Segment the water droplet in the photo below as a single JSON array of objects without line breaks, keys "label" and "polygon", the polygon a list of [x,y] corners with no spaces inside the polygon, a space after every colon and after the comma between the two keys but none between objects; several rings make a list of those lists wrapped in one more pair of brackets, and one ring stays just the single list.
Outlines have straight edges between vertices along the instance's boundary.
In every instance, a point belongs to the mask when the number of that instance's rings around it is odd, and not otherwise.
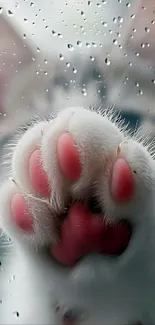
[{"label": "water droplet", "polygon": [[76,74],[77,73],[77,69],[75,68],[73,68],[73,73]]},{"label": "water droplet", "polygon": [[60,60],[64,60],[64,58],[63,54],[60,53],[59,56]]},{"label": "water droplet", "polygon": [[150,32],[150,29],[147,27],[145,27],[145,32],[148,33]]},{"label": "water droplet", "polygon": [[141,90],[139,90],[138,94],[141,95],[143,95],[143,91]]},{"label": "water droplet", "polygon": [[117,45],[118,43],[117,39],[114,39],[113,42],[114,45]]},{"label": "water droplet", "polygon": [[43,72],[45,73],[43,74],[48,75],[48,72],[46,71]]},{"label": "water droplet", "polygon": [[3,7],[0,7],[0,13],[1,15],[3,11]]},{"label": "water droplet", "polygon": [[82,42],[81,41],[77,41],[77,45],[80,47],[82,47]]},{"label": "water droplet", "polygon": [[141,43],[141,47],[144,48],[145,48],[145,43]]},{"label": "water droplet", "polygon": [[117,23],[117,18],[115,16],[113,19],[114,24],[115,23]]},{"label": "water droplet", "polygon": [[40,52],[40,48],[38,46],[37,48],[37,52]]},{"label": "water droplet", "polygon": [[152,83],[155,84],[155,79],[154,80],[153,78]]},{"label": "water droplet", "polygon": [[89,48],[91,47],[91,44],[90,43],[86,43],[86,47]]},{"label": "water droplet", "polygon": [[109,58],[106,58],[105,61],[106,65],[109,66],[110,66],[111,63]]},{"label": "water droplet", "polygon": [[135,27],[133,30],[134,34],[137,30]]},{"label": "water droplet", "polygon": [[72,44],[68,44],[67,46],[70,51],[74,51],[74,48]]},{"label": "water droplet", "polygon": [[118,21],[121,23],[123,23],[123,19],[124,21],[123,17],[119,16],[118,17]]},{"label": "water droplet", "polygon": [[82,92],[83,96],[87,96],[87,92],[85,88],[82,88]]},{"label": "water droplet", "polygon": [[0,299],[0,304],[2,304],[2,299]]},{"label": "water droplet", "polygon": [[66,65],[69,69],[70,65],[70,62],[66,62]]},{"label": "water droplet", "polygon": [[130,16],[132,20],[133,19],[135,18],[135,14],[133,14]]},{"label": "water droplet", "polygon": [[91,4],[91,1],[88,1],[88,6],[91,6],[92,2]]},{"label": "water droplet", "polygon": [[153,20],[152,19],[151,24],[155,24],[155,20]]},{"label": "water droplet", "polygon": [[139,82],[135,82],[135,86],[138,87],[139,87]]},{"label": "water droplet", "polygon": [[93,42],[92,41],[92,45],[95,49],[97,47],[97,43]]},{"label": "water droplet", "polygon": [[135,52],[135,54],[138,58],[139,54],[140,56],[139,52]]},{"label": "water droplet", "polygon": [[63,35],[59,33],[58,32],[58,36],[59,38],[63,38]]},{"label": "water droplet", "polygon": [[95,61],[95,58],[92,56],[90,56],[90,60],[93,61]]},{"label": "water droplet", "polygon": [[8,14],[9,16],[13,16],[13,12],[10,10],[8,10]]},{"label": "water droplet", "polygon": [[107,27],[107,22],[103,21],[102,20],[102,25],[105,27]]},{"label": "water droplet", "polygon": [[57,36],[57,35],[56,31],[52,30],[52,32],[53,36]]},{"label": "water droplet", "polygon": [[131,5],[131,3],[127,3],[126,6],[128,9]]},{"label": "water droplet", "polygon": [[44,59],[44,63],[47,64],[48,63],[47,59]]},{"label": "water droplet", "polygon": [[17,317],[19,317],[19,312],[18,311],[14,311],[13,314]]}]

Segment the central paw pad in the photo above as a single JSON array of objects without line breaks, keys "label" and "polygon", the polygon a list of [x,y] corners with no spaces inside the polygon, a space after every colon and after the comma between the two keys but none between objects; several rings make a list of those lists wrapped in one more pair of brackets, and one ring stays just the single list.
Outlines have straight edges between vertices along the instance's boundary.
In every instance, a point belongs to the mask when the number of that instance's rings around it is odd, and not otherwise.
[{"label": "central paw pad", "polygon": [[101,216],[93,214],[89,211],[87,207],[79,203],[74,203],[71,207],[67,216],[62,224],[61,229],[60,243],[51,246],[51,252],[54,257],[61,263],[68,265],[72,265],[78,261],[78,259],[87,254],[93,252],[95,252],[106,255],[117,255],[123,252],[127,246],[130,240],[131,234],[131,229],[129,225],[125,222],[121,222],[117,224],[110,224],[104,219]]}]

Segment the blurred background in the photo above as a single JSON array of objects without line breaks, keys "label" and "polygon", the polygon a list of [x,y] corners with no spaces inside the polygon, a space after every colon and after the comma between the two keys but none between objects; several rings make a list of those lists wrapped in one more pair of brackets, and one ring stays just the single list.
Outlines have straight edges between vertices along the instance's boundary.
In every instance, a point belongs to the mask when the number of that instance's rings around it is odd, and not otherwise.
[{"label": "blurred background", "polygon": [[[33,116],[38,115],[42,117],[58,110],[65,106],[74,106],[83,105],[87,107],[111,107],[120,112],[123,119],[128,123],[131,130],[141,127],[142,134],[149,134],[150,138],[154,138],[155,132],[155,0],[27,0],[0,0],[0,162],[1,162],[5,146],[12,138],[18,127],[29,123]],[[0,236],[1,243],[0,248],[1,259],[5,252],[6,241],[3,242],[3,236]],[[6,177],[6,171],[4,165],[0,163],[0,179]]]},{"label": "blurred background", "polygon": [[150,136],[154,138],[155,128],[155,19],[155,0],[46,0],[0,0],[0,145],[3,146],[16,130],[18,126],[28,122],[31,117],[37,114],[42,116],[66,106],[73,105],[79,105],[99,107],[113,106],[116,110],[121,111],[121,115],[129,124],[132,129],[141,126],[141,132],[146,133],[151,132]]}]

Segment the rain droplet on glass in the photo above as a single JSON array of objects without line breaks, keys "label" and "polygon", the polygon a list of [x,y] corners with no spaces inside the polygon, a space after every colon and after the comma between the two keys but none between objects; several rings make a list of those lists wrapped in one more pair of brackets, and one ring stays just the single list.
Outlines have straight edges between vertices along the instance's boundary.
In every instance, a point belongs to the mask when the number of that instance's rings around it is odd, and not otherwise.
[{"label": "rain droplet on glass", "polygon": [[145,27],[145,32],[148,33],[150,32],[150,29],[147,27]]},{"label": "rain droplet on glass", "polygon": [[95,61],[95,58],[92,56],[90,56],[90,60],[93,61]]},{"label": "rain droplet on glass", "polygon": [[85,88],[82,88],[82,92],[83,96],[87,96],[87,92]]},{"label": "rain droplet on glass", "polygon": [[60,53],[59,56],[60,60],[64,60],[64,58],[63,54]]},{"label": "rain droplet on glass", "polygon": [[114,17],[113,20],[114,23],[117,23],[117,18]]},{"label": "rain droplet on glass", "polygon": [[131,5],[131,3],[127,3],[126,6],[128,9]]},{"label": "rain droplet on glass", "polygon": [[121,23],[123,23],[123,17],[119,16],[118,17],[118,21]]},{"label": "rain droplet on glass", "polygon": [[103,21],[102,20],[102,25],[105,27],[107,27],[107,22]]},{"label": "rain droplet on glass", "polygon": [[77,41],[77,45],[80,47],[82,47],[82,42],[81,41]]},{"label": "rain droplet on glass", "polygon": [[57,34],[56,31],[52,30],[53,37],[54,36],[58,35]]},{"label": "rain droplet on glass", "polygon": [[13,16],[13,12],[10,10],[8,10],[8,14],[9,16]]},{"label": "rain droplet on glass", "polygon": [[135,18],[135,14],[133,14],[130,16],[133,20]]},{"label": "rain droplet on glass", "polygon": [[74,51],[74,48],[72,44],[68,44],[67,46],[70,51]]},{"label": "rain droplet on glass", "polygon": [[105,58],[105,62],[107,66],[110,66],[111,63],[109,58]]},{"label": "rain droplet on glass", "polygon": [[114,39],[113,42],[114,45],[117,45],[118,43],[117,39]]},{"label": "rain droplet on glass", "polygon": [[141,47],[144,48],[145,48],[145,43],[141,43]]}]

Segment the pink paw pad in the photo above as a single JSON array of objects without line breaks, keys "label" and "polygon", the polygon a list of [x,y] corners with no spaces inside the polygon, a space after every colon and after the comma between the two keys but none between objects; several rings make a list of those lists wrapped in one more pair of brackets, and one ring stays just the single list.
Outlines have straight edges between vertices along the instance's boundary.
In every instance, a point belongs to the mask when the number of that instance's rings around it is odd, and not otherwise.
[{"label": "pink paw pad", "polygon": [[41,150],[37,149],[31,154],[29,161],[29,175],[30,181],[33,187],[37,192],[46,197],[49,197],[50,195],[50,190],[48,184],[47,177],[45,173],[42,168],[41,163],[40,151]]},{"label": "pink paw pad", "polygon": [[61,170],[66,177],[71,180],[75,180],[76,179],[80,176],[81,172],[81,168],[79,154],[71,137],[68,133],[65,133],[60,136],[60,137],[57,144],[57,151],[59,163]]},{"label": "pink paw pad", "polygon": [[122,158],[118,158],[120,159],[117,159],[113,167],[112,175],[111,188],[112,194],[114,199],[118,201],[125,201],[131,198],[132,195],[134,191],[134,179],[130,168],[127,162]]},{"label": "pink paw pad", "polygon": [[61,241],[55,245],[51,245],[50,250],[52,255],[61,263],[65,265],[74,265],[79,258],[92,252],[97,252],[104,255],[107,254],[113,255],[114,254],[125,248],[129,241],[131,236],[131,233],[127,225],[119,223],[112,226],[107,223],[106,219],[102,219],[99,215],[95,215],[91,213],[87,207],[80,203],[74,203],[71,207],[68,214],[63,223],[61,229]]},{"label": "pink paw pad", "polygon": [[33,225],[32,218],[28,210],[28,208],[24,199],[22,195],[21,194],[17,194],[13,196],[11,203],[11,212],[12,218],[17,226],[21,228],[23,230],[28,232],[29,231],[33,231]]}]

